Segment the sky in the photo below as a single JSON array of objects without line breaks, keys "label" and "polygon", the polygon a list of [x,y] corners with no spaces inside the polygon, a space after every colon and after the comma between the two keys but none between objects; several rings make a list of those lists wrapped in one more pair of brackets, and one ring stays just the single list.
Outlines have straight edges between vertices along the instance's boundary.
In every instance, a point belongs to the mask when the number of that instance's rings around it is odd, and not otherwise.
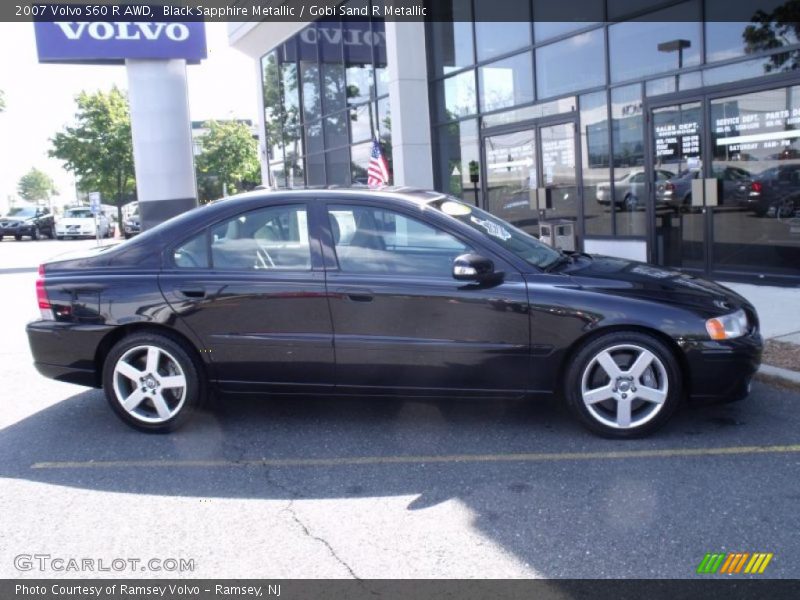
[{"label": "sky", "polygon": [[[126,69],[123,65],[94,66],[38,64],[32,23],[0,23],[0,87],[5,93],[6,109],[0,116],[0,214],[5,211],[10,196],[15,196],[18,181],[32,166],[44,171],[53,178],[60,193],[53,202],[56,206],[74,202],[74,177],[64,170],[60,161],[48,158],[49,139],[66,125],[71,124],[75,111],[74,97],[81,91],[109,90],[115,84],[122,89],[127,89]],[[191,119],[196,120],[233,118],[257,120],[257,81],[253,59],[228,46],[226,23],[207,23],[208,58],[200,64],[187,66]]]}]

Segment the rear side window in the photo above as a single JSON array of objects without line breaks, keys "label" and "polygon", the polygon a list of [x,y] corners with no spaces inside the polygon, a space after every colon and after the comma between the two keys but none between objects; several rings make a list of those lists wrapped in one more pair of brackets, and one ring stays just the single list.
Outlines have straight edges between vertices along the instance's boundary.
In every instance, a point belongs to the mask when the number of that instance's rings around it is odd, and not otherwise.
[{"label": "rear side window", "polygon": [[176,266],[179,268],[209,268],[209,257],[206,231],[205,230],[200,234],[195,236],[175,249],[173,258]]},{"label": "rear side window", "polygon": [[254,271],[259,270],[311,270],[311,256],[309,240],[307,212],[305,204],[265,208],[241,214],[213,225],[176,248],[174,252],[174,262],[177,268],[212,268],[216,270]]},{"label": "rear side window", "polygon": [[212,268],[219,270],[311,270],[311,262],[307,212],[306,205],[290,205],[265,208],[245,213],[210,227],[210,241]]}]

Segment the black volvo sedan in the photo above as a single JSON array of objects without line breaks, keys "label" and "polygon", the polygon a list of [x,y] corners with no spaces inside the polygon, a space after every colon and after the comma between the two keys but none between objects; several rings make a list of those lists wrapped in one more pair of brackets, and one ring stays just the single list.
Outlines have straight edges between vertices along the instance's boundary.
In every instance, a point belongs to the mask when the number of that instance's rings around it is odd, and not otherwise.
[{"label": "black volvo sedan", "polygon": [[558,396],[585,427],[604,436],[626,438],[649,434],[665,422],[683,399],[731,401],[745,397],[760,360],[762,345],[755,308],[724,286],[685,274],[622,259],[556,251],[489,213],[439,193],[399,188],[376,191],[336,189],[249,193],[192,210],[121,244],[41,265],[36,289],[42,317],[26,327],[38,372],[58,380],[103,388],[111,407],[127,423],[143,431],[170,431],[182,424],[213,393],[256,393],[493,398]]}]

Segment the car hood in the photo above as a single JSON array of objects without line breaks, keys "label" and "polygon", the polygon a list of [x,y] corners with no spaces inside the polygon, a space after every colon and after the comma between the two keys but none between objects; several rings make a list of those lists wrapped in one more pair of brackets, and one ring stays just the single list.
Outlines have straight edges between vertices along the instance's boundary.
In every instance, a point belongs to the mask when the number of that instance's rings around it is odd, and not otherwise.
[{"label": "car hood", "polygon": [[661,303],[686,306],[706,310],[714,314],[724,314],[749,304],[744,298],[722,285],[702,278],[666,268],[635,261],[612,257],[593,255],[579,255],[574,262],[564,268],[562,272],[569,274],[575,283],[586,289],[601,289],[617,295],[644,299]]}]

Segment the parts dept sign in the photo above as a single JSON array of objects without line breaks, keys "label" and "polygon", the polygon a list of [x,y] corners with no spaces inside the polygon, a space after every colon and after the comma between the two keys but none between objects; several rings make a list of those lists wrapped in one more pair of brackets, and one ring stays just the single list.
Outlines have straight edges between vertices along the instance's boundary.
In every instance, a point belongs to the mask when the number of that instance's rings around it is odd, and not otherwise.
[{"label": "parts dept sign", "polygon": [[204,22],[121,22],[112,21],[34,22],[39,61],[45,63],[123,63],[125,59],[185,59],[192,64],[206,58],[207,50]]}]

